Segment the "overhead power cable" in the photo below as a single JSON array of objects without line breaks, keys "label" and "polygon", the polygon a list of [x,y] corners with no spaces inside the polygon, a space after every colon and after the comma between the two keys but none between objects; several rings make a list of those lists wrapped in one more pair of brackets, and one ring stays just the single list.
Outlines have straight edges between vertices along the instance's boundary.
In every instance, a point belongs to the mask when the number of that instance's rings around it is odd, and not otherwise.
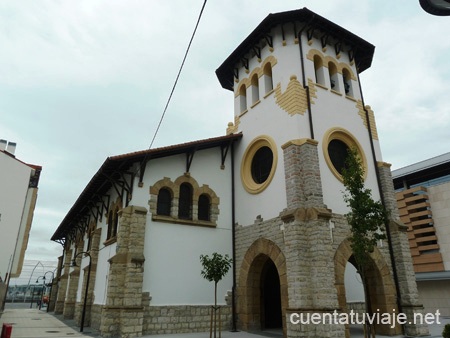
[{"label": "overhead power cable", "polygon": [[168,99],[155,132],[152,139],[149,148],[150,150],[152,146],[162,123],[169,105],[174,92],[176,87],[181,73],[188,54],[193,40],[200,22],[207,0],[205,0],[202,7],[194,30],[190,40],[187,48],[182,62],[174,83]]}]

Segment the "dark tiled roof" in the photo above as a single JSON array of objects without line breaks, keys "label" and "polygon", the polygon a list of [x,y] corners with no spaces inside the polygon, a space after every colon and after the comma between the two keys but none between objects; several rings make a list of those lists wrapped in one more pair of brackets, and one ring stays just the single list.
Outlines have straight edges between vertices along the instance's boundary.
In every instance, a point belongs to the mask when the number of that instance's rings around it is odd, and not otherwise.
[{"label": "dark tiled roof", "polygon": [[[356,65],[359,72],[362,72],[371,66],[373,56],[375,47],[371,44],[354,34],[306,8],[273,14],[269,14],[238,47],[231,54],[215,72],[223,88],[233,90],[234,80],[234,70],[237,64],[254,46],[258,46],[271,29],[279,24],[295,22],[305,23],[316,32],[320,32],[354,49]],[[301,29],[299,24],[298,29]]]},{"label": "dark tiled roof", "polygon": [[242,134],[233,134],[174,145],[140,151],[114,156],[108,157],[89,182],[63,220],[53,235],[51,240],[56,241],[60,241],[68,237],[68,234],[72,232],[89,213],[91,202],[96,203],[97,197],[106,194],[112,186],[111,179],[118,177],[118,173],[127,171],[131,167],[133,163],[141,163],[153,159],[201,150],[226,145],[241,138]]}]

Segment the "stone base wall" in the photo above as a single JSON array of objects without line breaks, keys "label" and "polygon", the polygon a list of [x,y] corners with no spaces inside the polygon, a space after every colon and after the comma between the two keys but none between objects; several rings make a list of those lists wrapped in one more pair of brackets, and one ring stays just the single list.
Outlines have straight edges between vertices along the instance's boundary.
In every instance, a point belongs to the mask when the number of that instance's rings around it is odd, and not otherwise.
[{"label": "stone base wall", "polygon": [[[151,306],[145,308],[143,330],[143,335],[162,334],[186,333],[197,332],[206,332],[210,330],[211,310],[211,306],[205,305],[174,305],[172,306]],[[221,330],[230,330],[231,326],[231,317],[232,315],[231,306],[221,306]],[[220,328],[218,324],[217,329]]]},{"label": "stone base wall", "polygon": [[347,313],[350,313],[351,310],[353,310],[353,313],[363,314],[366,312],[365,303],[363,302],[347,302]]},{"label": "stone base wall", "polygon": [[91,327],[96,330],[100,330],[100,326],[101,322],[103,305],[95,304],[91,306]]}]

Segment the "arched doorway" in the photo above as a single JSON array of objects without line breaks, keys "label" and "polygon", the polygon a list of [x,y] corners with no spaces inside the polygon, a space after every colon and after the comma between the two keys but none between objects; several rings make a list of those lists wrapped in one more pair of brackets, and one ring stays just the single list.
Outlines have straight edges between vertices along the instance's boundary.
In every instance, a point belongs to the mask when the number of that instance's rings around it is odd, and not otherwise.
[{"label": "arched doorway", "polygon": [[273,329],[281,331],[286,335],[285,311],[288,304],[288,299],[285,257],[279,248],[272,242],[263,238],[257,240],[250,246],[245,255],[239,271],[238,288],[238,302],[237,311],[240,329],[248,331],[255,331]]},{"label": "arched doorway", "polygon": [[[364,273],[366,278],[367,288],[369,293],[367,298],[370,312],[375,313],[375,312],[392,314],[394,312],[398,313],[397,306],[395,301],[396,297],[395,287],[391,275],[390,270],[378,248],[373,251],[370,262],[365,266]],[[334,259],[335,263],[335,283],[337,290],[339,306],[343,312],[350,312],[346,299],[345,282],[344,278],[346,266],[349,262],[354,265],[353,255],[349,240],[344,240],[337,249]],[[401,327],[398,325],[393,328],[389,324],[384,325],[375,325],[375,330],[377,334],[392,335],[401,334]],[[346,336],[349,337],[349,331],[346,327]]]},{"label": "arched doorway", "polygon": [[262,270],[261,279],[261,329],[282,329],[282,314],[280,284],[279,275],[276,267],[272,260],[268,259],[267,260]]}]

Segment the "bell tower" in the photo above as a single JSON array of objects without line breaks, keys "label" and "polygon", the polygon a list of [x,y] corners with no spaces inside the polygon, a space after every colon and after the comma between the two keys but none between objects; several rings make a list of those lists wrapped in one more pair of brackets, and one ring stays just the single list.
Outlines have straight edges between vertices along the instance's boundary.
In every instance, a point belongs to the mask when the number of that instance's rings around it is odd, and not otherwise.
[{"label": "bell tower", "polygon": [[[221,85],[234,93],[234,121],[229,123],[227,133],[242,132],[243,136],[235,151],[235,167],[238,174],[234,187],[237,284],[236,294],[238,322],[242,330],[266,329],[278,322],[286,337],[316,337],[349,336],[348,326],[336,323],[323,325],[307,324],[294,324],[290,320],[292,314],[341,313],[350,311],[345,295],[344,270],[352,255],[348,238],[351,232],[344,215],[348,210],[342,196],[344,189],[341,173],[347,149],[355,146],[364,162],[366,186],[371,189],[373,198],[382,200],[391,212],[392,221],[387,226],[389,240],[374,251],[369,284],[374,287],[369,297],[373,306],[387,313],[402,311],[409,316],[420,309],[406,233],[399,221],[390,175],[389,165],[382,161],[374,115],[370,106],[365,105],[358,74],[370,68],[375,49],[373,45],[341,27],[303,7],[303,9],[268,15],[232,53],[216,71]],[[375,328],[379,334],[399,334],[402,328],[380,325]],[[411,335],[428,333],[426,326],[406,325],[406,332]],[[280,285],[276,297],[267,295],[267,285]],[[266,311],[274,304],[281,304],[281,311]]]}]

